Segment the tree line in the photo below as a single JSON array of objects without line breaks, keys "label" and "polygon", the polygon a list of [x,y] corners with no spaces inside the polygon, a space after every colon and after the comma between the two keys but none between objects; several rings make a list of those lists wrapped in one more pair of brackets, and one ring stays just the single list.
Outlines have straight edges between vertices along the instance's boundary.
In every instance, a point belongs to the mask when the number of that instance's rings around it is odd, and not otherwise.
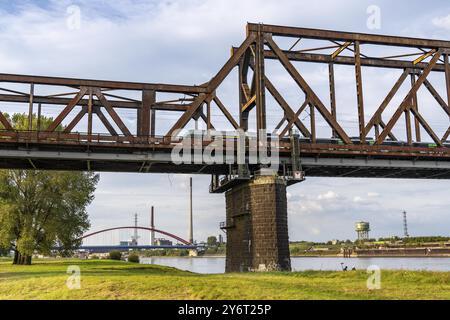
[{"label": "tree line", "polygon": [[[14,251],[13,264],[28,265],[32,263],[32,255],[36,253],[48,254],[56,250],[63,256],[70,255],[74,249],[81,244],[80,237],[89,229],[90,225],[86,208],[94,200],[94,192],[99,179],[99,175],[89,172],[44,171],[38,170],[0,170],[0,251]],[[24,114],[15,114],[11,117],[5,115],[16,130],[26,130],[28,126],[28,117]],[[53,119],[41,116],[41,124],[45,126],[50,124]],[[33,117],[33,126],[36,127],[37,118]],[[62,126],[57,129],[62,131]]]}]

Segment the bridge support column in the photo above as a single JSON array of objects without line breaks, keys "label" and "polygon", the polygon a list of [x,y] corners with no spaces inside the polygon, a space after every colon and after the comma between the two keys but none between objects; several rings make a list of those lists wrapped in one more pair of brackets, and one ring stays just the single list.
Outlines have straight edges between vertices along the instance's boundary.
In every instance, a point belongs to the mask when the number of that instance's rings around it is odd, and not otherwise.
[{"label": "bridge support column", "polygon": [[291,270],[288,233],[287,212],[286,185],[284,180],[275,176],[260,176],[233,188],[226,192],[226,209],[227,219],[226,223],[227,241],[226,272],[265,271],[280,271]]}]

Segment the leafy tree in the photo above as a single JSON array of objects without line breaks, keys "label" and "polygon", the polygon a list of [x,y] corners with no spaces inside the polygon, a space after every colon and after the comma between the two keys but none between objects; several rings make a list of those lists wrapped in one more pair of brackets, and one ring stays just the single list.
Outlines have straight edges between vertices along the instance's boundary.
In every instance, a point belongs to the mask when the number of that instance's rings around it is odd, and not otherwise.
[{"label": "leafy tree", "polygon": [[217,246],[217,238],[214,236],[209,236],[207,239],[207,244],[209,247],[213,247]]},{"label": "leafy tree", "polygon": [[128,262],[135,263],[139,263],[140,261],[139,255],[138,255],[135,253],[131,253],[128,257]]},{"label": "leafy tree", "polygon": [[[67,255],[81,243],[80,237],[90,227],[86,207],[92,202],[96,185],[99,179],[98,175],[88,172],[71,172],[28,170],[0,170],[0,247],[11,248],[15,251],[13,264],[31,264],[31,257],[34,252],[49,254],[53,248],[57,248],[62,255]],[[27,115],[15,114],[10,121],[15,129],[27,129]],[[43,117],[40,122],[46,127],[53,119]]]},{"label": "leafy tree", "polygon": [[121,260],[122,256],[122,255],[120,251],[111,251],[109,254],[109,259],[112,260]]}]

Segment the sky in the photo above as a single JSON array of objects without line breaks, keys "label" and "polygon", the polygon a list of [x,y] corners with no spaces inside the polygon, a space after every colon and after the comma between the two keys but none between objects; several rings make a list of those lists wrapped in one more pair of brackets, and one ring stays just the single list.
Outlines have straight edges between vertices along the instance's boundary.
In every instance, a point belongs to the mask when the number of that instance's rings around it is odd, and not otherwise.
[{"label": "sky", "polygon": [[[450,40],[450,3],[446,1],[433,1],[433,5],[424,6],[422,1],[408,1],[408,6],[398,1],[267,1],[243,0],[101,1],[12,1],[0,0],[0,73],[9,73],[146,82],[186,84],[200,84],[209,80],[229,58],[231,46],[238,46],[245,38],[245,24],[251,22],[427,38]],[[306,181],[288,188],[289,240],[326,241],[332,239],[355,239],[354,222],[362,220],[371,223],[371,237],[384,237],[402,234],[402,211],[408,211],[409,231],[411,235],[450,235],[449,181],[429,180],[322,178],[307,177]],[[189,199],[187,175],[102,173],[93,203],[88,208],[92,230],[132,224],[134,213],[138,213],[140,225],[148,225],[150,206],[155,206],[156,227],[187,238]],[[210,176],[196,175],[194,179],[194,238],[199,241],[205,240],[207,236],[220,234],[219,223],[225,219],[225,196],[208,194]],[[343,123],[351,130],[357,133],[354,80],[354,70],[344,67],[336,67],[338,86],[337,100]],[[364,91],[368,114],[376,108],[400,73],[392,70],[377,71],[363,69],[363,79],[372,80],[365,82]],[[298,64],[304,75],[323,100],[327,102],[326,89],[327,85],[326,66],[311,67]],[[268,64],[267,69],[290,103],[300,104],[298,91],[279,66]],[[445,132],[449,120],[441,115],[432,98],[422,93],[423,114],[434,126]],[[236,106],[235,80],[233,76],[220,87],[220,93],[227,105]],[[373,6],[380,9],[379,26],[368,25]],[[158,130],[163,130],[176,119],[169,115],[163,115]],[[279,119],[268,101],[269,121],[274,125]],[[437,76],[432,79],[441,95],[446,96]],[[224,118],[216,112],[212,120],[225,126]],[[326,132],[323,121],[318,121],[319,133]],[[132,127],[133,115],[125,114],[128,124]],[[52,115],[52,110],[46,110],[47,115]]]}]

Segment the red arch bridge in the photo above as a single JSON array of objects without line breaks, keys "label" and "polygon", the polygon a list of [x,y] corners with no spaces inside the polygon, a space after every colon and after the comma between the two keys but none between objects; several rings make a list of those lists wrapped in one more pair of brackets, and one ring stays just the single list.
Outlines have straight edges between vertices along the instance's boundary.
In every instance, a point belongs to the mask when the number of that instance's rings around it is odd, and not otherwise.
[{"label": "red arch bridge", "polygon": [[[97,231],[83,235],[79,240],[83,240],[83,244],[77,250],[81,250],[98,253],[111,251],[114,250],[131,250],[154,249],[187,249],[191,250],[198,249],[200,245],[195,245],[184,239],[178,236],[168,232],[154,228],[148,227],[122,226],[124,227],[117,227],[109,228]],[[97,235],[110,233],[119,230],[143,230],[163,235],[175,240],[176,240],[177,244],[173,245],[124,245],[98,244],[93,245],[87,244],[85,240],[92,238]]]}]

